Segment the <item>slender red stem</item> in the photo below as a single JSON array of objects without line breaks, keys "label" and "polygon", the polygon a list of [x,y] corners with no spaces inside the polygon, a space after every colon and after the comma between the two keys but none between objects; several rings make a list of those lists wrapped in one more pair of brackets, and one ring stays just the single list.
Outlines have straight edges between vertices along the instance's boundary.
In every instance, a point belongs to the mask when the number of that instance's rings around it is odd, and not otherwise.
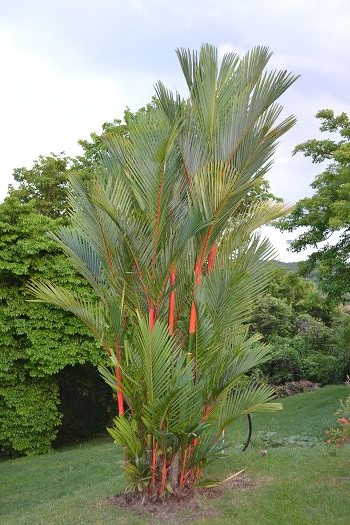
[{"label": "slender red stem", "polygon": [[132,255],[138,276],[140,280],[142,288],[144,292],[147,303],[149,304],[150,302],[146,286],[144,283],[144,282],[141,270],[137,261],[135,257]]},{"label": "slender red stem", "polygon": [[189,330],[189,334],[195,334],[196,330],[196,324],[197,318],[196,309],[194,301],[193,300],[191,304],[190,319]]},{"label": "slender red stem", "polygon": [[122,380],[121,371],[119,367],[116,367],[116,371],[115,372],[116,376],[117,390],[117,395],[118,411],[119,415],[124,415],[124,400],[123,393],[121,390],[121,386]]},{"label": "slender red stem", "polygon": [[165,449],[163,449],[162,454],[163,455],[162,462],[161,482],[158,494],[159,494],[159,497],[164,492],[166,484],[167,476],[168,468],[167,470],[166,456]]},{"label": "slender red stem", "polygon": [[[169,335],[173,335],[174,331],[175,321],[175,291],[176,290],[172,289],[170,293],[169,304]],[[175,279],[176,277],[174,264],[172,262],[170,269],[170,287],[172,288],[174,287],[175,283]]]},{"label": "slender red stem", "polygon": [[211,412],[214,407],[207,404],[205,407],[205,412],[204,416],[203,421],[209,416]]},{"label": "slender red stem", "polygon": [[[210,235],[212,229],[212,225],[208,229],[204,239],[200,257],[196,264],[195,273],[196,285],[199,286],[201,281],[203,265],[207,248]],[[196,309],[194,301],[192,301],[191,307],[189,333],[193,335],[196,331],[196,324],[197,320]]]},{"label": "slender red stem", "polygon": [[196,466],[194,477],[194,478],[193,482],[195,483],[199,477],[201,472],[201,471],[199,466]]},{"label": "slender red stem", "polygon": [[196,272],[196,284],[199,286],[202,273],[202,270],[206,252],[209,240],[210,235],[212,230],[212,225],[210,225],[205,236],[202,248],[200,257],[196,265],[195,274]]},{"label": "slender red stem", "polygon": [[166,276],[162,284],[162,287],[158,296],[158,298],[157,302],[155,306],[155,315],[157,319],[159,312],[161,306],[161,302],[163,297],[164,291],[165,291],[168,280],[168,276]]},{"label": "slender red stem", "polygon": [[149,320],[150,330],[152,331],[154,327],[156,319],[155,318],[155,312],[153,303],[151,302],[149,310]]}]

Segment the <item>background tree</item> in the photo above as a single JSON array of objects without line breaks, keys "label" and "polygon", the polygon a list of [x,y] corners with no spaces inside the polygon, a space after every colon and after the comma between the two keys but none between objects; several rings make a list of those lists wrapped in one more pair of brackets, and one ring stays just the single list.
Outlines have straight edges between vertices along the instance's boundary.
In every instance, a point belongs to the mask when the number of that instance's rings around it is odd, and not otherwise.
[{"label": "background tree", "polygon": [[62,223],[62,219],[53,219],[37,212],[35,199],[23,204],[16,196],[10,196],[0,206],[0,413],[0,446],[3,452],[12,450],[23,453],[41,453],[49,450],[56,436],[61,421],[59,384],[63,371],[69,366],[87,363],[98,364],[104,356],[88,332],[74,317],[61,310],[44,304],[29,305],[28,301],[31,297],[26,289],[26,284],[31,277],[49,277],[55,281],[88,296],[90,292],[83,281],[71,267],[56,244],[48,238],[47,231],[55,231]]},{"label": "background tree", "polygon": [[268,381],[277,384],[304,379],[323,384],[343,382],[350,371],[350,354],[346,338],[350,318],[349,314],[320,292],[312,281],[303,278],[297,273],[288,271],[285,267],[277,266],[269,288],[256,307],[253,318],[252,331],[257,331],[262,334],[265,342],[271,344],[275,349],[274,358],[262,367],[262,372]]},{"label": "background tree", "polygon": [[32,168],[28,169],[24,167],[16,168],[13,172],[13,178],[17,184],[9,186],[9,195],[18,198],[21,203],[26,203],[30,202],[34,203],[35,210],[40,214],[56,219],[66,213],[67,201],[68,175],[72,165],[72,159],[66,156],[62,152],[58,155],[52,153],[50,156],[40,156],[34,163]]},{"label": "background tree", "polygon": [[[314,196],[302,199],[297,203],[293,212],[279,223],[280,230],[292,231],[299,227],[307,227],[306,231],[290,243],[292,251],[298,252],[308,247],[313,247],[315,251],[302,266],[302,272],[307,273],[316,268],[321,288],[329,295],[336,300],[346,301],[349,297],[350,287],[350,267],[349,263],[350,251],[350,124],[348,116],[344,113],[336,117],[332,110],[326,109],[318,112],[316,118],[321,119],[322,123],[320,128],[321,132],[338,133],[338,140],[325,139],[321,140],[312,139],[295,147],[294,153],[301,152],[306,156],[310,156],[313,163],[319,163],[325,161],[331,161],[323,173],[317,176],[311,186],[315,191]],[[323,248],[318,247],[320,242],[327,242]]]}]

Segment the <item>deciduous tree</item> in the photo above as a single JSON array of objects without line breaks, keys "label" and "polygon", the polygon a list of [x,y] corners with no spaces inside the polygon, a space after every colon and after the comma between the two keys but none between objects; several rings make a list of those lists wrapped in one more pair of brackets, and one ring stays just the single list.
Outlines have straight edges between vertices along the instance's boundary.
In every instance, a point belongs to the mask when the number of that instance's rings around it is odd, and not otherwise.
[{"label": "deciduous tree", "polygon": [[[348,301],[350,290],[350,267],[349,263],[350,251],[350,124],[348,116],[344,113],[336,117],[331,109],[318,111],[316,117],[322,121],[320,131],[337,134],[337,140],[325,139],[319,140],[313,139],[295,147],[294,153],[301,152],[306,156],[311,158],[313,163],[330,162],[326,169],[314,180],[311,186],[315,191],[313,196],[299,200],[293,212],[279,223],[280,230],[293,231],[301,226],[307,229],[290,243],[292,251],[299,252],[310,246],[315,250],[303,266],[303,271],[307,273],[316,268],[320,284],[324,291],[336,300]],[[325,243],[321,248],[319,243]]]}]

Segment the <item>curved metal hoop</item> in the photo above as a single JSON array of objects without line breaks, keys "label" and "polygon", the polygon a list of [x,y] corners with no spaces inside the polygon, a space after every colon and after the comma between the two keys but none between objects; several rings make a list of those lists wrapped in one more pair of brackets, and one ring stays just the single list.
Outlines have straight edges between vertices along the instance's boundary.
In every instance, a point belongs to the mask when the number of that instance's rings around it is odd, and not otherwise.
[{"label": "curved metal hoop", "polygon": [[251,415],[249,414],[247,414],[248,422],[248,434],[247,439],[243,447],[242,452],[244,452],[248,447],[251,440],[252,432],[252,422]]}]

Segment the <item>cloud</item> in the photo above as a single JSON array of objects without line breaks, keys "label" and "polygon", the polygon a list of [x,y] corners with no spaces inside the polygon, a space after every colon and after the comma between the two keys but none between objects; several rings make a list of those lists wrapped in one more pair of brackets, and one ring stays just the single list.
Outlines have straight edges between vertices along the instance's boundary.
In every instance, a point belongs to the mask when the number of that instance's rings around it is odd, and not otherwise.
[{"label": "cloud", "polygon": [[240,54],[258,44],[268,45],[274,53],[271,66],[301,73],[301,77],[280,100],[285,108],[284,115],[295,114],[298,119],[297,125],[284,137],[276,153],[275,164],[269,176],[273,191],[291,203],[310,193],[309,184],[322,167],[313,165],[301,155],[291,157],[294,145],[319,135],[319,123],[314,117],[317,110],[325,107],[334,108],[335,112],[349,111],[349,63],[348,59],[350,4],[347,0],[335,0],[324,2],[317,0],[234,0],[128,0],[124,2],[112,0],[30,0],[3,1],[0,24],[0,103],[2,155],[0,165],[0,200],[5,194],[13,168],[25,165],[29,167],[38,155],[64,150],[73,156],[78,153],[77,140],[99,130],[102,122],[121,116],[126,105],[135,110],[152,99],[154,83],[161,78],[169,88],[185,92],[182,76],[174,51],[176,47],[198,48],[205,41],[219,46],[220,57],[224,52],[235,50]]},{"label": "cloud", "polygon": [[304,261],[314,251],[310,248],[308,248],[302,251],[303,252],[296,253],[289,251],[289,241],[293,240],[299,236],[301,232],[302,228],[300,228],[294,232],[281,232],[275,228],[271,226],[265,226],[261,228],[261,235],[268,238],[276,250],[277,254],[277,259],[282,261],[295,262]]},{"label": "cloud", "polygon": [[[14,167],[30,166],[33,160],[41,154],[45,155],[51,152],[65,151],[73,156],[79,152],[77,139],[87,137],[88,133],[99,130],[102,123],[122,116],[128,102],[132,109],[136,109],[149,101],[153,93],[152,80],[147,77],[140,78],[132,73],[118,77],[118,72],[114,76],[90,74],[64,75],[49,64],[17,47],[10,32],[0,32],[0,70],[3,81],[0,85],[0,110],[1,118],[0,139],[3,151],[0,167],[0,198],[5,196],[7,186],[11,181],[11,174]],[[139,100],[139,105],[133,106],[135,100]]]},{"label": "cloud", "polygon": [[130,0],[130,6],[134,9],[140,12],[144,12],[145,8],[145,7],[144,3],[140,0]]}]

